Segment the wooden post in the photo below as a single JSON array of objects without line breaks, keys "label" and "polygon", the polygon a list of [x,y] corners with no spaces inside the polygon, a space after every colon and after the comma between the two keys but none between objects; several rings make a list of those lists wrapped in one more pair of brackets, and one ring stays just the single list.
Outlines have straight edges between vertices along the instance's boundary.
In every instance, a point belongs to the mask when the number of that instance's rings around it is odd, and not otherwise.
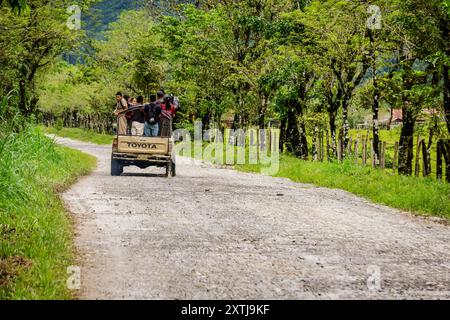
[{"label": "wooden post", "polygon": [[359,138],[357,138],[355,142],[354,155],[355,165],[358,165],[359,161]]},{"label": "wooden post", "polygon": [[450,140],[440,140],[438,143],[438,148],[437,171],[438,179],[442,180],[443,174],[443,163],[442,159],[444,159],[446,166],[446,180],[449,184],[450,182]]},{"label": "wooden post", "polygon": [[340,138],[339,137],[338,142],[337,151],[338,161],[341,162],[342,160],[342,139]]},{"label": "wooden post", "polygon": [[[420,171],[420,150],[422,145],[422,141],[423,140],[418,140],[416,150],[415,168],[415,176],[418,177],[419,177]],[[419,137],[417,138],[419,139]]]},{"label": "wooden post", "polygon": [[318,129],[317,124],[314,129],[312,147],[312,160],[314,161],[318,161],[319,156],[318,145]]},{"label": "wooden post", "polygon": [[436,171],[437,177],[438,180],[442,180],[442,175],[443,171],[442,168],[442,164],[443,148],[443,140],[439,140],[437,144],[437,167]]},{"label": "wooden post", "polygon": [[422,149],[423,167],[423,176],[426,177],[427,177],[432,173],[428,171],[429,167],[429,163],[430,159],[428,157],[428,152],[427,147],[425,143],[425,140],[422,140]]},{"label": "wooden post", "polygon": [[346,153],[349,157],[349,159],[352,153],[353,137],[350,137],[349,142],[347,148],[347,153]]},{"label": "wooden post", "polygon": [[322,129],[319,133],[319,161],[322,162],[323,160],[324,155],[323,152],[323,133]]},{"label": "wooden post", "polygon": [[366,166],[367,162],[367,141],[365,136],[363,136],[362,145],[363,143],[362,152],[362,165],[365,166]]},{"label": "wooden post", "polygon": [[393,167],[394,172],[396,172],[396,171],[398,167],[398,160],[399,146],[399,142],[395,142],[394,150]]},{"label": "wooden post", "polygon": [[447,140],[445,144],[444,157],[445,157],[446,165],[446,180],[449,184],[450,182],[450,140]]},{"label": "wooden post", "polygon": [[328,131],[329,130],[325,131],[326,137],[326,142],[327,158],[328,163],[330,160],[330,151],[329,136]]},{"label": "wooden post", "polygon": [[387,146],[386,142],[384,142],[382,143],[381,154],[381,161],[380,165],[382,170],[386,169],[385,168],[386,160],[385,162],[386,152],[386,146]]},{"label": "wooden post", "polygon": [[372,168],[376,168],[376,156],[375,151],[373,145],[373,141],[371,138],[370,140],[371,154],[370,159],[371,157],[371,162]]}]

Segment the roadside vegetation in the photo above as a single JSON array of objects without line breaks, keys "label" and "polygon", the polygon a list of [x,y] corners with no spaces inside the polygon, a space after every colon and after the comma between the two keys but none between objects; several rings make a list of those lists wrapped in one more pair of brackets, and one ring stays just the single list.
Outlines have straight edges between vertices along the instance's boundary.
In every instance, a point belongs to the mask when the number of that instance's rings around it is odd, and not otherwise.
[{"label": "roadside vegetation", "polygon": [[66,286],[67,274],[67,267],[74,263],[73,243],[73,232],[70,218],[58,195],[62,191],[76,181],[79,177],[88,173],[95,167],[96,161],[93,157],[70,149],[58,146],[50,139],[44,136],[37,128],[24,124],[19,133],[17,129],[12,127],[0,120],[0,287],[0,299],[68,299],[72,297]]}]

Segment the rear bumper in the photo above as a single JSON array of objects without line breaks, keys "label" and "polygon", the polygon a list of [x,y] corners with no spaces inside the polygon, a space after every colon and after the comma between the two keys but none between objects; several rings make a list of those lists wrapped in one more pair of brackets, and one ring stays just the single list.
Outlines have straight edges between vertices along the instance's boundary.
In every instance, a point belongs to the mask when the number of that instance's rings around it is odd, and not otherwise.
[{"label": "rear bumper", "polygon": [[115,160],[119,160],[124,162],[124,164],[134,165],[135,164],[152,164],[156,165],[167,164],[171,162],[171,156],[167,155],[161,155],[139,154],[116,153],[115,153],[113,153],[111,157]]}]

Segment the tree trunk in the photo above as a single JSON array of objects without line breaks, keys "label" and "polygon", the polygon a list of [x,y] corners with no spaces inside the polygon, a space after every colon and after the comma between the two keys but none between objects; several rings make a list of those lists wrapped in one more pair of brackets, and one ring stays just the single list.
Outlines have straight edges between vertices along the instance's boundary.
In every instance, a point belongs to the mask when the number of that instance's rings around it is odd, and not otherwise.
[{"label": "tree trunk", "polygon": [[336,111],[332,111],[334,112],[329,112],[329,120],[331,139],[331,146],[332,156],[335,157],[337,156],[337,146],[336,129],[337,131],[336,122]]},{"label": "tree trunk", "polygon": [[287,117],[285,116],[283,116],[280,123],[280,150],[282,150],[282,152],[285,152],[286,135],[287,127]]},{"label": "tree trunk", "polygon": [[342,141],[343,143],[342,155],[343,159],[346,156],[345,151],[348,147],[349,141],[349,131],[350,127],[348,117],[348,110],[349,100],[345,97],[342,103],[343,118],[343,122]]},{"label": "tree trunk", "polygon": [[286,141],[286,147],[287,151],[295,155],[295,156],[299,156],[299,151],[298,147],[300,144],[300,133],[298,129],[298,122],[297,115],[295,111],[293,106],[290,106],[290,107],[287,114]]},{"label": "tree trunk", "polygon": [[301,118],[299,126],[300,136],[299,157],[304,160],[308,160],[308,145],[306,133],[306,125],[304,120],[302,119]]},{"label": "tree trunk", "polygon": [[[373,117],[373,146],[374,152],[378,160],[380,159],[379,138],[379,108],[379,95],[377,87],[375,91],[374,99],[372,107]],[[375,83],[376,83],[374,78],[374,85],[376,86]]]},{"label": "tree trunk", "polygon": [[399,166],[398,170],[399,174],[406,175],[411,175],[412,173],[413,152],[414,140],[413,142],[414,134],[414,129],[416,117],[407,102],[403,108],[403,125],[399,145]]},{"label": "tree trunk", "polygon": [[22,78],[19,82],[19,109],[22,115],[26,115],[27,113],[27,98],[26,81],[23,79]]},{"label": "tree trunk", "polygon": [[[375,156],[378,161],[380,160],[379,135],[379,104],[380,90],[378,86],[377,70],[376,59],[376,34],[369,27],[368,32],[371,44],[370,49],[370,60],[372,71],[372,76],[374,91],[373,102],[372,106],[373,118],[373,148]],[[392,120],[392,108],[391,110],[391,118]],[[391,121],[389,121],[389,127]]]},{"label": "tree trunk", "polygon": [[265,127],[265,115],[267,108],[267,99],[265,95],[261,93],[260,98],[261,96],[261,101],[260,106],[258,112],[258,124],[260,129],[266,128]]},{"label": "tree trunk", "polygon": [[287,151],[293,153],[297,157],[304,160],[308,159],[308,146],[306,134],[306,125],[303,119],[298,120],[302,115],[302,109],[300,104],[297,100],[293,100],[289,102],[289,107],[287,117],[286,141]]},{"label": "tree trunk", "polygon": [[450,134],[450,76],[449,74],[450,70],[450,66],[446,65],[444,65],[443,69],[444,89],[444,107],[446,123],[449,134]]}]

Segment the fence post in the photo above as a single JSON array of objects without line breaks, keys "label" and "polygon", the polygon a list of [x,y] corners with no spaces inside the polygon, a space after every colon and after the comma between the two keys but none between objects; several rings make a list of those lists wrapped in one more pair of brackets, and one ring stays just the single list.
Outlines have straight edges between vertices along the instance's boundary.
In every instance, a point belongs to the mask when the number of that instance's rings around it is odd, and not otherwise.
[{"label": "fence post", "polygon": [[386,169],[385,168],[385,165],[386,161],[385,163],[386,149],[387,144],[386,142],[382,142],[381,155],[381,160],[380,165],[382,170]]},{"label": "fence post", "polygon": [[363,143],[362,152],[362,165],[365,166],[366,166],[367,162],[367,141],[365,136],[363,136],[362,145]]},{"label": "fence post", "polygon": [[342,161],[342,140],[340,136],[338,139],[337,154],[339,163],[340,162]]},{"label": "fence post", "polygon": [[439,140],[437,144],[437,167],[436,172],[437,178],[438,180],[442,180],[442,167],[443,145],[443,140]]},{"label": "fence post", "polygon": [[355,142],[355,146],[354,155],[355,165],[358,165],[359,161],[359,138],[357,138]]},{"label": "fence post", "polygon": [[446,162],[446,180],[449,184],[450,182],[450,140],[447,140],[446,144],[445,145],[446,153],[444,153],[444,155]]},{"label": "fence post", "polygon": [[442,180],[443,173],[442,164],[442,159],[443,157],[446,165],[446,180],[449,184],[450,182],[450,140],[440,140],[438,143],[438,152],[437,167],[438,165],[437,171],[438,179]]},{"label": "fence post", "polygon": [[371,160],[371,164],[372,168],[375,168],[376,166],[376,156],[373,144],[373,140],[371,138],[370,140],[371,156],[370,155]]},{"label": "fence post", "polygon": [[316,124],[314,128],[314,129],[312,145],[312,160],[314,161],[318,161],[318,128]]},{"label": "fence post", "polygon": [[398,168],[398,160],[399,146],[399,142],[395,142],[394,150],[393,167],[394,173]]},{"label": "fence post", "polygon": [[349,157],[352,153],[353,137],[350,137],[349,142],[347,147],[347,151],[346,153]]},{"label": "fence post", "polygon": [[418,177],[419,177],[420,171],[420,150],[422,146],[422,140],[418,140],[420,139],[420,137],[419,135],[416,149],[416,153],[415,170],[415,176]]},{"label": "fence post", "polygon": [[330,151],[329,136],[328,130],[325,131],[326,137],[326,147],[327,153],[326,151],[327,156],[327,160],[329,163],[330,159]]},{"label": "fence post", "polygon": [[323,133],[322,129],[319,133],[319,161],[322,162],[323,160]]}]

